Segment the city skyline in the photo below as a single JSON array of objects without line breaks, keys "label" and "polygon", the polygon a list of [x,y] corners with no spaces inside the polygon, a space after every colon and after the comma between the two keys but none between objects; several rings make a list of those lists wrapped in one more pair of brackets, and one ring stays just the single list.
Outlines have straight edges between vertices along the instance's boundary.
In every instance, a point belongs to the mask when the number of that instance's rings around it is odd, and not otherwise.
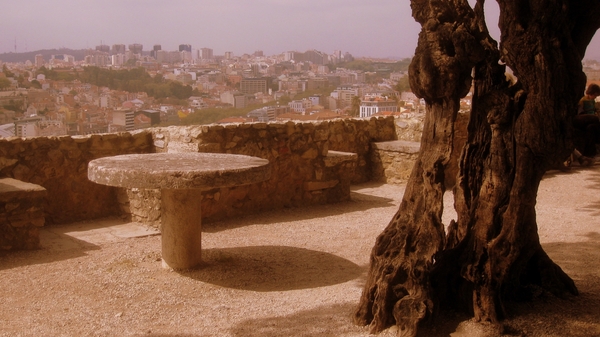
[{"label": "city skyline", "polygon": [[[413,56],[421,26],[413,20],[409,1],[385,0],[366,2],[359,0],[330,0],[325,2],[314,0],[257,0],[252,2],[240,0],[204,0],[201,4],[190,0],[184,0],[173,4],[155,0],[93,0],[89,1],[57,0],[50,2],[41,2],[33,0],[23,0],[4,3],[0,13],[0,53],[15,52],[19,53],[47,49],[92,49],[101,44],[143,44],[145,52],[151,50],[153,45],[158,44],[165,50],[177,50],[180,44],[191,44],[194,49],[211,48],[216,56],[232,51],[236,56],[262,49],[265,55],[274,55],[289,51],[304,51],[314,49],[330,54],[335,50],[349,53],[356,57],[405,58]],[[495,39],[500,39],[497,24],[498,8],[495,2],[488,1],[485,8],[490,32]],[[596,36],[588,47],[586,58],[600,59],[600,36]],[[476,0],[468,0],[472,5]]]},{"label": "city skyline", "polygon": [[32,0],[4,3],[0,16],[0,29],[3,33],[0,42],[0,53],[13,52],[20,52],[59,48],[80,49],[92,48],[101,44],[142,44],[147,52],[153,45],[160,44],[163,50],[177,50],[180,44],[191,44],[196,50],[205,47],[213,49],[217,56],[229,51],[237,55],[262,50],[267,55],[279,54],[285,51],[316,49],[328,53],[338,50],[365,57],[412,57],[418,34],[402,34],[403,31],[418,31],[419,26],[411,16],[410,6],[398,0],[380,0],[369,3],[359,0],[331,0],[326,2],[314,0],[295,1],[291,0],[257,0],[252,2],[239,0],[206,0],[200,3],[188,0],[172,3],[157,1],[122,0],[88,1],[58,0],[51,2],[41,2]]}]

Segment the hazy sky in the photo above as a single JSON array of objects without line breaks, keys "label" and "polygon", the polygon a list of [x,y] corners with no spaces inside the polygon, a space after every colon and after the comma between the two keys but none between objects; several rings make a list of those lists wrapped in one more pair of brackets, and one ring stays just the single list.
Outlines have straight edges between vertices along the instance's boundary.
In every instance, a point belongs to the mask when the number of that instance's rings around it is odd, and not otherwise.
[{"label": "hazy sky", "polygon": [[[153,0],[0,0],[0,53],[16,51],[22,52],[65,47],[75,49],[93,48],[101,43],[107,45],[141,43],[145,50],[151,50],[153,45],[160,44],[163,50],[178,50],[179,44],[191,44],[194,49],[206,47],[214,49],[214,55],[223,55],[227,50],[237,55],[262,50],[267,56],[288,51],[304,51],[314,49],[328,53],[338,50],[349,52],[356,57],[413,57],[420,26],[411,17],[410,0],[183,0],[175,1]],[[588,56],[600,58],[600,38],[596,37],[588,49]],[[488,16],[497,16],[497,6],[494,1],[489,1]],[[497,32],[496,20],[489,20],[491,33]]]}]

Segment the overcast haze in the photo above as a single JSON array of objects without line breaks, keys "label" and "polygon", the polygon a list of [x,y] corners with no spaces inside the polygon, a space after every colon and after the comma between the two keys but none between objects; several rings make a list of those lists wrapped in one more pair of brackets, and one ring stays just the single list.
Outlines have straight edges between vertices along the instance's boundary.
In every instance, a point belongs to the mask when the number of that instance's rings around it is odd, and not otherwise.
[{"label": "overcast haze", "polygon": [[[304,51],[314,49],[328,53],[338,50],[350,53],[356,57],[413,57],[420,26],[411,17],[410,0],[182,0],[178,1],[146,0],[56,0],[49,1],[29,0],[1,0],[0,21],[0,53],[13,52],[20,52],[64,48],[78,49],[93,48],[101,43],[107,45],[141,43],[147,52],[156,44],[160,44],[163,50],[178,50],[179,44],[191,44],[193,49],[212,48],[215,55],[223,55],[227,50],[237,55],[262,50],[267,56],[288,51]],[[588,56],[600,59],[600,40],[597,36],[588,49]],[[497,17],[497,5],[492,1],[488,1],[487,11],[489,16]],[[491,33],[497,38],[496,20],[489,20]]]}]

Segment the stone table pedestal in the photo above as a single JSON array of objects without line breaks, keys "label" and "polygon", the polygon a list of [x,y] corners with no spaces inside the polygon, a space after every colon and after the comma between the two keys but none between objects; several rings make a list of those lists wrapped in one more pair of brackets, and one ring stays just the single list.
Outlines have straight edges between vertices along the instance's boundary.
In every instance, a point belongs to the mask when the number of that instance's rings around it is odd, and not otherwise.
[{"label": "stone table pedestal", "polygon": [[88,166],[88,178],[94,182],[110,186],[161,190],[161,206],[162,252],[163,266],[175,269],[188,269],[198,266],[201,262],[201,192],[207,189],[236,186],[260,182],[270,178],[270,168],[268,160],[244,155],[204,153],[153,153],[151,154],[136,154],[108,157],[92,160]]}]

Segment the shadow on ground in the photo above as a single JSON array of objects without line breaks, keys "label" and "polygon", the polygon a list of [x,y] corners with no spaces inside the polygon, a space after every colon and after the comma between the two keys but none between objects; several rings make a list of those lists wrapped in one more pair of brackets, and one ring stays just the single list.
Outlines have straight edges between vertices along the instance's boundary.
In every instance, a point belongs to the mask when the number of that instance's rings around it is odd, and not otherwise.
[{"label": "shadow on ground", "polygon": [[351,324],[351,316],[356,307],[356,303],[345,303],[328,306],[323,306],[310,310],[300,311],[291,316],[271,317],[264,319],[246,320],[239,323],[230,330],[233,336],[247,337],[280,336],[310,337],[315,336],[341,336],[362,331],[367,332],[366,328],[357,327]]},{"label": "shadow on ground", "polygon": [[40,229],[40,248],[35,250],[7,251],[0,251],[0,270],[9,269],[23,266],[49,263],[85,256],[87,251],[101,249],[97,245],[78,239],[65,233],[69,227],[52,226],[54,227]]},{"label": "shadow on ground", "polygon": [[272,215],[277,214],[277,222],[284,223],[296,221],[315,219],[357,212],[363,212],[370,209],[392,207],[398,205],[404,191],[404,186],[398,186],[398,195],[396,199],[387,198],[365,193],[361,193],[361,190],[367,189],[376,189],[382,183],[371,183],[367,184],[363,184],[352,187],[351,200],[331,204],[289,208],[263,212],[235,218],[212,222],[202,222],[202,232],[215,233],[222,231],[252,225],[268,225],[274,222]]},{"label": "shadow on ground", "polygon": [[179,272],[183,275],[199,281],[229,288],[262,292],[294,290],[321,287],[342,283],[358,278],[366,269],[347,260],[328,253],[300,248],[281,246],[253,246],[218,249],[208,249],[203,251],[203,261],[204,265],[201,269]]}]

